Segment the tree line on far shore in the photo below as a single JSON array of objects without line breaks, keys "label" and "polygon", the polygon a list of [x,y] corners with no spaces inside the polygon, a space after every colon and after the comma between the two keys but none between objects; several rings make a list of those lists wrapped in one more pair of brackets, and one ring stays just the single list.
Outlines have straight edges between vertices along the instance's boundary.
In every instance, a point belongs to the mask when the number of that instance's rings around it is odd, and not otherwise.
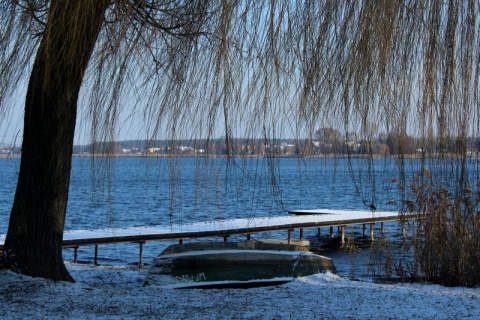
[{"label": "tree line on far shore", "polygon": [[[221,156],[265,156],[269,155],[291,157],[301,156],[372,155],[378,156],[403,155],[416,155],[455,154],[470,157],[477,156],[480,149],[480,137],[452,137],[442,140],[433,138],[428,141],[422,138],[418,138],[404,134],[392,133],[381,133],[373,140],[358,138],[356,134],[351,133],[343,135],[338,130],[331,128],[322,128],[317,130],[312,138],[300,139],[273,139],[235,138],[229,139],[229,144],[225,138],[212,139],[180,140],[130,140],[110,142],[99,142],[86,145],[76,145],[73,149],[74,154],[80,155],[101,154],[150,155]],[[13,148],[13,153],[20,152],[20,148]]]}]

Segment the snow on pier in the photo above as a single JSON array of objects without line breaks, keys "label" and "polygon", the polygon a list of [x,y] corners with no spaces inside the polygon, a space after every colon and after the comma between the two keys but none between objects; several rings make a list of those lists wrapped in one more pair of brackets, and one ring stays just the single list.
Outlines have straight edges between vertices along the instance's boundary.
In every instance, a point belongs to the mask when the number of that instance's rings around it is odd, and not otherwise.
[{"label": "snow on pier", "polygon": [[[341,232],[341,243],[345,243],[345,225],[363,224],[364,235],[366,223],[370,225],[370,239],[374,240],[374,223],[381,222],[383,231],[383,222],[422,218],[417,214],[402,214],[392,211],[333,210],[326,209],[315,209],[311,210],[291,210],[289,216],[264,217],[256,218],[245,218],[221,220],[183,224],[174,224],[163,226],[154,226],[98,229],[94,230],[68,230],[63,233],[63,246],[75,249],[75,260],[78,247],[90,245],[95,245],[95,262],[97,258],[97,246],[101,244],[124,243],[140,243],[140,253],[139,264],[142,265],[142,246],[146,241],[169,240],[179,240],[197,238],[213,237],[220,236],[226,241],[229,236],[243,234],[250,238],[249,234],[282,230],[288,230],[288,243],[292,238],[292,232],[295,228],[300,230],[300,240],[303,240],[303,229],[312,228],[330,227],[330,233],[333,237],[333,226],[338,226]],[[3,249],[5,235],[0,235],[0,250]]]}]

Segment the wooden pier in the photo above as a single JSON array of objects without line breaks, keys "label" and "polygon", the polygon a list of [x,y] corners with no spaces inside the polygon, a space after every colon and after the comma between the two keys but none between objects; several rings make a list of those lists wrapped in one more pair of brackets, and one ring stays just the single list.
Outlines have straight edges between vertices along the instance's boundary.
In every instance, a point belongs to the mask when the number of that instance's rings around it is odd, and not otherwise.
[{"label": "wooden pier", "polygon": [[[381,223],[383,228],[383,222],[416,219],[422,218],[416,214],[406,214],[400,215],[396,212],[390,211],[374,211],[345,210],[315,209],[313,210],[291,210],[289,216],[264,217],[260,218],[245,218],[183,224],[174,224],[166,226],[137,227],[123,228],[111,228],[92,230],[79,230],[65,231],[63,238],[63,248],[74,248],[74,262],[76,262],[77,250],[80,246],[95,245],[95,264],[97,259],[97,249],[99,244],[128,243],[138,243],[140,247],[139,265],[142,266],[142,256],[143,244],[148,241],[169,240],[179,240],[180,244],[185,239],[213,237],[222,237],[226,242],[229,236],[243,234],[249,239],[251,234],[283,230],[288,230],[287,242],[292,240],[292,232],[297,228],[300,232],[299,240],[303,240],[303,230],[309,228],[315,228],[330,227],[330,234],[333,235],[333,227],[339,227],[341,234],[341,243],[345,243],[345,226],[350,225],[356,225],[363,224],[364,235],[366,225],[370,225],[370,239],[374,241],[374,223]],[[5,235],[0,235],[0,250],[3,250]]]}]

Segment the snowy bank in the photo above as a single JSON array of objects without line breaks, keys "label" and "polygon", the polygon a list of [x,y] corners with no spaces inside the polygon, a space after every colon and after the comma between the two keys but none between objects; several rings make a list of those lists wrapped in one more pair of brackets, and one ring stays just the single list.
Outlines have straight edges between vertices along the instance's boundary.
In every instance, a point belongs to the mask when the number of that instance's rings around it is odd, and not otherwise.
[{"label": "snowy bank", "polygon": [[247,289],[195,290],[181,290],[163,289],[151,286],[143,287],[143,281],[147,271],[128,267],[96,267],[89,265],[78,265],[68,264],[68,268],[78,283],[54,283],[49,281],[21,276],[8,271],[0,271],[0,317],[4,319],[25,318],[40,318],[123,319],[127,318],[158,319],[348,319],[476,319],[480,318],[480,288],[450,288],[426,284],[401,284],[387,285],[353,281],[330,274],[323,274],[301,278],[282,286]]}]

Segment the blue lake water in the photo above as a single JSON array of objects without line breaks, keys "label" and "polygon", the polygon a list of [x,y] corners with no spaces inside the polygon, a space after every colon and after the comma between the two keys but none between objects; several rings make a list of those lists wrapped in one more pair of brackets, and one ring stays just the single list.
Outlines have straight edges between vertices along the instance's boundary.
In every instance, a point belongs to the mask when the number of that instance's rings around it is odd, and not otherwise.
[{"label": "blue lake water", "polygon": [[[380,211],[398,210],[402,199],[408,199],[408,183],[415,173],[420,172],[424,164],[417,160],[406,160],[402,162],[391,159],[381,159],[370,161],[363,159],[272,159],[261,158],[237,159],[156,158],[126,157],[108,159],[74,158],[72,172],[66,222],[66,230],[177,224],[220,219],[288,215],[288,210],[321,208],[365,210],[373,202]],[[8,218],[13,200],[20,159],[0,159],[0,234],[5,234],[8,226]],[[136,263],[138,257],[138,244],[121,244],[99,246],[99,263],[114,264]],[[370,251],[364,248],[365,253],[352,256],[342,252],[329,252],[341,274],[347,276],[352,273],[352,260],[361,275],[366,273],[365,261]],[[147,264],[172,241],[147,242],[144,248],[144,260]],[[455,184],[458,171],[454,165],[446,175],[444,166],[438,169],[447,182]],[[79,251],[79,260],[93,261],[93,247],[81,247]],[[398,223],[388,223],[386,227],[387,234],[394,239],[401,234]],[[253,238],[274,237],[286,238],[286,231],[254,235]],[[314,243],[320,240],[316,229],[306,230],[306,237]],[[72,260],[73,249],[64,249],[65,260]],[[348,228],[347,232],[358,235],[361,231],[361,226]],[[470,166],[474,172],[477,167],[477,160],[472,160]],[[407,185],[405,193],[400,192],[400,186],[404,181]],[[399,173],[404,169],[405,175]]]}]

